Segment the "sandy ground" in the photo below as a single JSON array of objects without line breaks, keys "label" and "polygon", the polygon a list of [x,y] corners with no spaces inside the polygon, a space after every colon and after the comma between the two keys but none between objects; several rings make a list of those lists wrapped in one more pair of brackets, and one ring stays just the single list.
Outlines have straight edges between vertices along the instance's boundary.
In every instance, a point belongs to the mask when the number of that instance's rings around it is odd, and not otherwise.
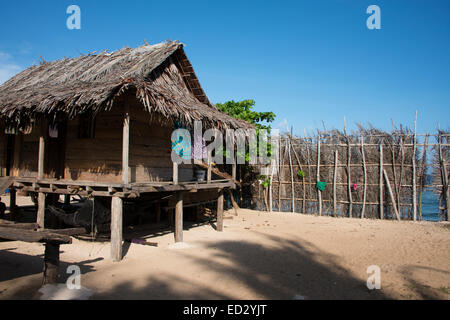
[{"label": "sandy ground", "polygon": [[[268,213],[246,210],[241,210],[238,217],[226,219],[224,233],[216,232],[212,225],[207,224],[193,227],[185,226],[184,243],[175,245],[172,232],[154,234],[149,241],[159,242],[159,247],[153,247],[124,243],[124,260],[119,263],[111,263],[109,257],[110,244],[86,242],[74,239],[73,244],[61,246],[61,273],[64,280],[68,266],[74,264],[82,268],[81,285],[93,292],[92,299],[315,299],[450,299],[450,225],[446,223],[379,221],[308,216],[288,213]],[[42,278],[43,245],[18,242],[0,242],[0,299],[34,299],[40,287]],[[381,270],[381,290],[369,290],[366,285],[367,267],[377,265]]]}]

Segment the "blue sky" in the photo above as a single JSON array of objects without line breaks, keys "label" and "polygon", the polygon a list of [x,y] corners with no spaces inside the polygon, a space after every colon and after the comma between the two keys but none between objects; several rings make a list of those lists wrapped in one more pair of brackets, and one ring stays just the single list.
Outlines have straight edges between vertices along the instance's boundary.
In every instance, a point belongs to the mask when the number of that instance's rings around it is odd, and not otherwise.
[{"label": "blue sky", "polygon": [[[423,132],[435,130],[439,121],[443,128],[450,128],[450,1],[442,0],[401,0],[381,1],[377,0],[277,1],[99,1],[17,1],[1,1],[0,8],[0,82],[21,70],[40,61],[40,56],[49,61],[105,49],[114,50],[127,46],[135,47],[147,42],[156,43],[170,39],[186,43],[185,49],[210,100],[215,103],[229,100],[255,99],[257,111],[274,111],[277,115],[276,126],[282,123],[292,125],[296,133],[303,134],[304,130],[323,129],[322,120],[327,128],[342,128],[344,116],[350,129],[356,123],[371,124],[385,130],[391,130],[391,118],[397,124],[412,126],[416,109],[419,113],[418,131]],[[71,3],[81,7],[82,30],[68,30],[66,26],[66,9]],[[381,30],[368,30],[366,8],[374,3],[381,8]]]}]

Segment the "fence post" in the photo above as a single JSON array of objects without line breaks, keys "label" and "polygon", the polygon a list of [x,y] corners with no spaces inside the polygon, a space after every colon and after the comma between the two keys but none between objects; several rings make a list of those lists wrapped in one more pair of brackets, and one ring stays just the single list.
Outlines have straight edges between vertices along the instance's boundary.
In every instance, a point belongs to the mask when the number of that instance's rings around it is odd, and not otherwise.
[{"label": "fence post", "polygon": [[333,186],[333,211],[335,218],[337,215],[337,201],[336,196],[337,192],[336,187],[337,179],[338,161],[338,151],[336,148],[335,152],[334,167]]},{"label": "fence post", "polygon": [[379,203],[380,215],[380,219],[384,219],[384,199],[383,180],[383,172],[384,168],[383,161],[384,156],[383,155],[383,140],[381,140],[381,143],[379,147],[380,155],[379,174],[379,197],[380,205]]},{"label": "fence post", "polygon": [[[318,134],[317,153],[317,182],[321,181],[320,180],[320,160],[321,142],[321,135],[319,130]],[[319,215],[322,216],[322,191],[317,188],[318,196],[319,211]]]}]

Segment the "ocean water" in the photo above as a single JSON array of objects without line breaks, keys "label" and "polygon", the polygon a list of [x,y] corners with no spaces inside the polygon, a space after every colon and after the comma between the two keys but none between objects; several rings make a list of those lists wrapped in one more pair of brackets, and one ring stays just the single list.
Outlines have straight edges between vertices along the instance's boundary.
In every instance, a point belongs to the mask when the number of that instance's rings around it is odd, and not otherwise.
[{"label": "ocean water", "polygon": [[439,196],[431,191],[428,187],[424,192],[422,196],[422,220],[429,221],[441,221],[441,218],[439,214]]}]

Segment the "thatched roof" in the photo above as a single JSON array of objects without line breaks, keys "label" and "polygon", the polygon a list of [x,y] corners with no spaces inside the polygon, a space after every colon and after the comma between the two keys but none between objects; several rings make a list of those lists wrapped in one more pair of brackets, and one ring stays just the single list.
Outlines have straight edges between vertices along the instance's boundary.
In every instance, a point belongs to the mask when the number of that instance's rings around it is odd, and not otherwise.
[{"label": "thatched roof", "polygon": [[64,59],[50,63],[46,62],[38,66],[32,66],[0,86],[0,115],[8,125],[21,128],[28,127],[37,117],[46,116],[66,115],[70,118],[87,111],[97,112],[110,109],[118,98],[130,93],[140,101],[149,112],[156,112],[169,119],[176,119],[189,125],[195,120],[200,120],[206,124],[222,128],[250,128],[250,124],[244,121],[234,119],[218,110],[211,104],[203,91],[191,65],[184,52],[182,43],[176,41],[142,46],[134,49],[125,48],[112,53],[104,52],[97,54],[84,55],[73,59]]}]

